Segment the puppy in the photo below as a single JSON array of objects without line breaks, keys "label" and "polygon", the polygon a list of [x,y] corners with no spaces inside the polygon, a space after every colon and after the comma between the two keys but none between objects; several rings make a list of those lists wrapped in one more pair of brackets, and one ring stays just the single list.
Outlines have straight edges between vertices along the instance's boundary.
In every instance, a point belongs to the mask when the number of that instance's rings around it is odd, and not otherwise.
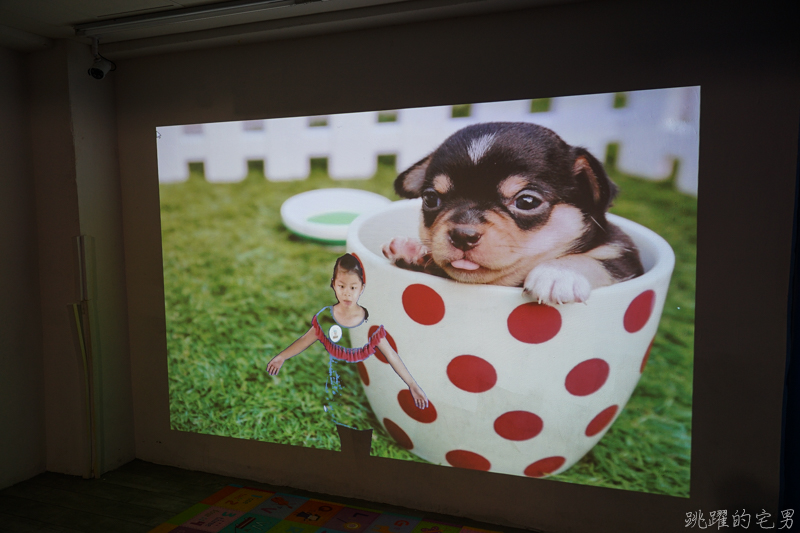
[{"label": "puppy", "polygon": [[630,238],[605,218],[617,190],[598,160],[583,148],[568,145],[552,130],[530,123],[495,123],[477,124],[463,128],[445,140],[435,151],[398,176],[394,184],[397,193],[404,198],[422,198],[420,241],[398,237],[383,246],[383,254],[397,266],[448,277],[461,282],[523,287],[525,292],[541,303],[558,304],[587,301],[592,290],[644,274],[638,251]]}]

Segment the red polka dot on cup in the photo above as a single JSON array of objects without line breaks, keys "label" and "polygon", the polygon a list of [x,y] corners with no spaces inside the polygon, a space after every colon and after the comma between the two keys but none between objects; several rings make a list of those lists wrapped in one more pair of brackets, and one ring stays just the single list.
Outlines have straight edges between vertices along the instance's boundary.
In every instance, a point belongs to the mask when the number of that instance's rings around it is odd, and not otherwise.
[{"label": "red polka dot on cup", "polygon": [[[394,351],[399,354],[399,350],[397,349],[397,345],[394,339],[391,334],[387,331],[385,338]],[[379,349],[376,349],[374,356],[380,361],[388,365],[388,361]],[[371,337],[380,327],[376,325],[374,325],[369,328],[368,333],[368,337]]]},{"label": "red polka dot on cup", "polygon": [[457,467],[484,471],[488,471],[491,467],[491,464],[489,460],[479,454],[465,450],[452,450],[445,454],[446,461],[451,465]]},{"label": "red polka dot on cup", "polygon": [[491,363],[479,357],[471,355],[460,355],[451,360],[447,367],[447,375],[450,381],[458,388],[465,391],[475,393],[485,392],[493,387],[497,380],[497,373]]},{"label": "red polka dot on cup", "polygon": [[507,321],[508,330],[513,337],[522,343],[537,344],[549,341],[559,333],[562,323],[561,315],[558,310],[552,307],[535,303],[526,303],[515,308],[510,314]]},{"label": "red polka dot on cup", "polygon": [[568,374],[565,380],[565,387],[570,394],[577,396],[587,396],[599,390],[605,383],[609,374],[610,368],[607,362],[598,358],[594,358],[580,363],[573,368]]},{"label": "red polka dot on cup", "polygon": [[525,411],[511,411],[503,414],[496,419],[494,423],[495,432],[500,436],[506,439],[514,441],[522,441],[534,438],[542,431],[543,425],[542,419],[537,415],[533,413]]},{"label": "red polka dot on cup", "polygon": [[370,381],[368,372],[363,362],[357,362],[357,368],[358,372],[364,386],[369,386]]},{"label": "red polka dot on cup", "polygon": [[403,389],[398,393],[397,400],[403,411],[410,417],[418,422],[427,423],[431,423],[435,421],[437,417],[437,411],[433,404],[429,398],[429,405],[423,409],[418,408],[414,402],[411,392],[407,389]]},{"label": "red polka dot on cup", "polygon": [[592,420],[588,425],[585,431],[585,435],[588,437],[593,437],[605,429],[611,422],[616,414],[618,409],[618,405],[612,405],[602,411],[592,419]]},{"label": "red polka dot on cup", "polygon": [[623,322],[625,330],[630,333],[634,333],[642,329],[648,321],[653,311],[655,304],[655,292],[651,290],[647,290],[638,295],[629,305],[625,313]]},{"label": "red polka dot on cup", "polygon": [[402,304],[405,311],[409,318],[420,324],[429,326],[436,324],[441,321],[445,313],[445,305],[443,299],[437,292],[426,285],[418,284],[412,284],[407,287],[403,293],[402,298]]},{"label": "red polka dot on cup", "polygon": [[397,424],[388,418],[383,418],[383,424],[387,431],[396,442],[401,446],[409,450],[413,449],[413,442],[405,431]]},{"label": "red polka dot on cup", "polygon": [[643,358],[640,367],[640,373],[643,373],[644,370],[649,358],[655,339],[654,337],[651,341]]},{"label": "red polka dot on cup", "polygon": [[566,458],[561,456],[552,456],[537,461],[527,466],[524,470],[524,475],[537,478],[546,476],[557,470],[566,462]]}]

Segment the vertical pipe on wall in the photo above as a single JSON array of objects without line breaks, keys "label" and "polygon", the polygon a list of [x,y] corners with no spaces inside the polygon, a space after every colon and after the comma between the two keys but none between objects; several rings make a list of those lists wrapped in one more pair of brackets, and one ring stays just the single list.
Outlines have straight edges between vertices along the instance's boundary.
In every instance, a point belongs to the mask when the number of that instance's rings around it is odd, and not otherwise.
[{"label": "vertical pipe on wall", "polygon": [[99,477],[97,434],[95,399],[94,361],[93,361],[91,328],[90,297],[87,263],[87,241],[91,241],[91,237],[82,235],[75,238],[77,257],[77,263],[78,285],[80,301],[75,303],[71,304],[73,323],[75,329],[77,349],[79,353],[82,365],[85,396],[85,409],[89,442],[89,459],[88,468],[84,476],[91,478]]}]

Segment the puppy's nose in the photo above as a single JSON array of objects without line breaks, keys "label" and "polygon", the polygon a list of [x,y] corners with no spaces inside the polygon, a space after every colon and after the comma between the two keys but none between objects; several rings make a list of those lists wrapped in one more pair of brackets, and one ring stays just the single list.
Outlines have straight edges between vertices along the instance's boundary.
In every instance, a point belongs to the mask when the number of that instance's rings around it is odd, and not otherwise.
[{"label": "puppy's nose", "polygon": [[466,251],[475,247],[481,238],[482,234],[473,228],[469,227],[456,227],[450,230],[449,235],[451,241],[456,248]]}]

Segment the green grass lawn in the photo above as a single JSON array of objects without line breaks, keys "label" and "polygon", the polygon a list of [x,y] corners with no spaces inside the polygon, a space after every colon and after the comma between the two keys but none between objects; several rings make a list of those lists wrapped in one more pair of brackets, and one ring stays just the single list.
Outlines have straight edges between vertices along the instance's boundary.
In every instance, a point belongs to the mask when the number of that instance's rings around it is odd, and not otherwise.
[{"label": "green grass lawn", "polygon": [[[269,359],[308,330],[312,316],[323,306],[336,302],[329,285],[332,265],[343,250],[303,241],[282,226],[278,208],[291,195],[321,187],[349,187],[369,190],[396,199],[391,185],[396,174],[391,166],[382,164],[373,180],[332,181],[318,164],[307,180],[271,183],[255,168],[242,183],[210,184],[195,172],[187,182],[160,185],[169,368],[171,429],[338,450],[338,435],[322,410],[328,356],[319,343],[286,364],[275,379],[264,371]],[[654,229],[674,247],[677,262],[659,330],[646,369],[627,407],[597,446],[570,470],[549,479],[688,497],[689,492],[696,239],[696,198],[676,192],[671,181],[651,182],[610,171],[622,191],[612,212]],[[373,454],[391,458],[422,461],[395,442],[379,428],[373,435]],[[358,386],[360,396],[345,406],[355,420],[380,428]],[[355,365],[347,365],[341,374],[346,383],[358,383]]]}]

